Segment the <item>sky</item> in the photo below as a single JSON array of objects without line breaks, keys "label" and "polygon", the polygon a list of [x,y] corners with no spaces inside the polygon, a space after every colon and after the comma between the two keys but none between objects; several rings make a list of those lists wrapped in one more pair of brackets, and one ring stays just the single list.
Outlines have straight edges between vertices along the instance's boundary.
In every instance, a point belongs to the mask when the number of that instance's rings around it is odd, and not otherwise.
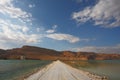
[{"label": "sky", "polygon": [[1,49],[5,49],[18,48],[23,46],[24,45],[28,45],[35,46],[52,49],[60,51],[66,50],[75,51],[98,52],[96,53],[120,53],[120,4],[120,0],[69,0],[0,0],[0,47]]}]

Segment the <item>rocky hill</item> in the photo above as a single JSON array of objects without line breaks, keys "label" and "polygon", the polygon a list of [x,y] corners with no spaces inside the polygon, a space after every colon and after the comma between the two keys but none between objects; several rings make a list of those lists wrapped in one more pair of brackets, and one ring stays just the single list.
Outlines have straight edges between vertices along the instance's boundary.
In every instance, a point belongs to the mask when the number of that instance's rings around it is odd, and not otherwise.
[{"label": "rocky hill", "polygon": [[4,50],[0,49],[0,59],[31,59],[46,60],[58,60],[56,59],[65,60],[107,60],[120,59],[120,54],[108,54],[89,52],[80,52],[64,51],[57,51],[50,49],[43,48],[31,46],[24,46],[21,48],[17,48],[8,50]]}]

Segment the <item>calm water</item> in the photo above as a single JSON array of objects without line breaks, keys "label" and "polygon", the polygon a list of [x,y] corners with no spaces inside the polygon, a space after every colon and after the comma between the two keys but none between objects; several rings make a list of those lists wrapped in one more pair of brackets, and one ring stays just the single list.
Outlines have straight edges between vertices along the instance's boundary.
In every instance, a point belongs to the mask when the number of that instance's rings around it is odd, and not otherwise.
[{"label": "calm water", "polygon": [[[38,68],[41,67],[45,66],[47,64],[51,63],[51,61],[47,61],[33,60],[0,60],[0,80],[18,80],[19,77],[27,74],[33,71],[33,70]],[[68,61],[69,64],[73,65],[73,66],[78,68],[81,69],[92,72],[97,74],[102,75],[108,76],[110,80],[120,80],[120,60],[109,60],[105,61]]]},{"label": "calm water", "polygon": [[120,60],[109,60],[97,61],[93,60],[95,61],[69,61],[68,60],[69,64],[74,65],[72,66],[79,68],[77,69],[81,69],[95,73],[99,75],[103,75],[109,77],[109,80],[120,80]]},{"label": "calm water", "polygon": [[33,72],[33,70],[37,69],[46,65],[47,64],[48,64],[52,61],[47,61],[33,60],[0,60],[0,80],[18,80],[20,77],[32,72]]}]

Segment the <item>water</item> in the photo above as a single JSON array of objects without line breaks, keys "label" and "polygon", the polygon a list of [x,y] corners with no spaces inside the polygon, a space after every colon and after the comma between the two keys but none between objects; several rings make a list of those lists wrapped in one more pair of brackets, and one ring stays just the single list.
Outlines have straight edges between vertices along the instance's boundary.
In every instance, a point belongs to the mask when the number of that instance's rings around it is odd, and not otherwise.
[{"label": "water", "polygon": [[52,61],[47,61],[33,60],[0,60],[0,80],[19,80],[20,79],[21,80],[21,77],[33,72],[34,70],[44,66],[47,64],[48,64]]},{"label": "water", "polygon": [[[35,60],[0,60],[0,80],[17,80],[22,76],[30,73],[35,69],[36,69],[40,67],[42,67],[50,63],[51,63],[51,61],[47,61]],[[120,60],[109,60],[97,61],[93,60],[95,61],[67,61],[67,63],[71,64],[73,66],[79,69],[81,69],[95,73],[99,75],[104,75],[109,77],[109,80],[120,80]]]},{"label": "water", "polygon": [[68,61],[68,63],[77,68],[80,69],[94,73],[102,76],[106,76],[110,79],[108,80],[120,80],[120,60],[109,60],[95,61],[96,60],[92,61],[93,60],[89,61]]}]

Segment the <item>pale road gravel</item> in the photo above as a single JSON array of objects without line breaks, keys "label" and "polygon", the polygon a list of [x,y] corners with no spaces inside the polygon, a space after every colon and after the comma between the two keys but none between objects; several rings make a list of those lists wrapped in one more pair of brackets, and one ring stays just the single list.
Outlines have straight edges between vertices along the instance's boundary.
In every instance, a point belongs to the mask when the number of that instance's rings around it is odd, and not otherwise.
[{"label": "pale road gravel", "polygon": [[105,80],[107,79],[102,79],[102,77],[95,75],[91,75],[91,73],[80,70],[72,67],[58,60],[56,61],[55,61],[52,63],[48,65],[39,71],[37,72],[25,79],[23,80]]}]

